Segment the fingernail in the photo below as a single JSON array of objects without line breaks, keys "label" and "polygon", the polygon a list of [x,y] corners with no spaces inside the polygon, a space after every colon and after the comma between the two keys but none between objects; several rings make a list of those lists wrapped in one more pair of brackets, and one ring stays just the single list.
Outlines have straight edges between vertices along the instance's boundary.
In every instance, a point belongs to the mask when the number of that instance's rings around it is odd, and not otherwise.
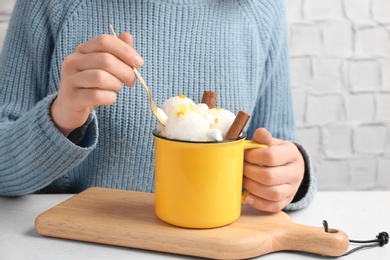
[{"label": "fingernail", "polygon": [[250,205],[253,205],[255,202],[253,198],[249,196],[245,199],[245,202]]},{"label": "fingernail", "polygon": [[140,55],[136,54],[134,57],[134,61],[136,66],[141,67],[144,63],[144,61]]}]

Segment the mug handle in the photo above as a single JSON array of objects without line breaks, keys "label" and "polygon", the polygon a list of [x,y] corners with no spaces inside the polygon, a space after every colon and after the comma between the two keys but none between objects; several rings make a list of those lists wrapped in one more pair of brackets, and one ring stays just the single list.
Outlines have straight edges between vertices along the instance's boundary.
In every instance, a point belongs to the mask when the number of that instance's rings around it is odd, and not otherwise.
[{"label": "mug handle", "polygon": [[[267,145],[258,143],[252,140],[245,140],[244,143],[244,150],[247,149],[264,148],[268,148],[268,146]],[[243,204],[246,198],[250,193],[246,190],[242,193],[241,201]]]},{"label": "mug handle", "polygon": [[261,148],[268,148],[268,146],[267,145],[258,143],[252,140],[245,140],[244,143],[244,149],[248,149]]}]

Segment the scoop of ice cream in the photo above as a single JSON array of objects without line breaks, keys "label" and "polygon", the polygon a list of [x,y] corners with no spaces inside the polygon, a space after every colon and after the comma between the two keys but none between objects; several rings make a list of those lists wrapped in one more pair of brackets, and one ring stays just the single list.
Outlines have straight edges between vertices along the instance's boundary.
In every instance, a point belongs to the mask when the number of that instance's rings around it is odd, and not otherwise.
[{"label": "scoop of ice cream", "polygon": [[162,104],[161,108],[165,113],[168,116],[165,127],[161,124],[158,124],[157,129],[160,135],[164,136],[170,139],[184,140],[189,141],[219,141],[223,140],[235,118],[235,115],[231,112],[225,109],[219,108],[209,109],[208,105],[203,103],[197,104],[183,94],[168,99]]},{"label": "scoop of ice cream", "polygon": [[221,132],[223,139],[226,135],[236,116],[231,112],[228,110],[221,108],[214,108],[209,110],[209,114],[213,115],[215,119],[214,123],[209,126],[213,129],[219,129]]},{"label": "scoop of ice cream", "polygon": [[201,104],[197,104],[194,108],[195,109],[202,113],[206,116],[208,121],[210,125],[210,126],[214,124],[215,120],[215,119],[214,115],[210,114],[209,111],[210,111],[208,106],[204,103],[199,103]]},{"label": "scoop of ice cream", "polygon": [[161,107],[161,109],[166,113],[164,114],[169,115],[172,111],[174,109],[183,106],[183,105],[191,107],[195,107],[197,105],[193,101],[184,95],[182,94],[179,95],[174,97],[168,98],[170,99],[165,100]]},{"label": "scoop of ice cream", "polygon": [[174,139],[192,141],[208,141],[208,133],[210,130],[210,125],[208,117],[201,111],[189,106],[185,105],[181,105],[181,106],[174,108],[168,116],[166,123],[165,130],[165,136],[170,139]]}]

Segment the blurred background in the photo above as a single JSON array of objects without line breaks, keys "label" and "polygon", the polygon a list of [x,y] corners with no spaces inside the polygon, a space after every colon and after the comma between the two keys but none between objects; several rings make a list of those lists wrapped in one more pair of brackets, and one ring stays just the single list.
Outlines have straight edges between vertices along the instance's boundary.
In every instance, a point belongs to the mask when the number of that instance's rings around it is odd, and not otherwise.
[{"label": "blurred background", "polygon": [[[286,5],[290,39],[291,73],[294,97],[294,104],[298,133],[302,143],[311,154],[319,182],[319,190],[390,190],[390,0],[286,0]],[[16,0],[0,0],[0,53],[2,47],[10,15]]]}]

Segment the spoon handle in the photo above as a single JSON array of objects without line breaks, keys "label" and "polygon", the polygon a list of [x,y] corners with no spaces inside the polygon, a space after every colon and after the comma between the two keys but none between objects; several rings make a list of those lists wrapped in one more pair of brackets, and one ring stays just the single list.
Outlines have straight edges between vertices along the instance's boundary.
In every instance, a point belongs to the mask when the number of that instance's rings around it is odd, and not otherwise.
[{"label": "spoon handle", "polygon": [[[165,126],[166,122],[166,116],[164,112],[156,106],[151,95],[151,93],[145,81],[137,69],[138,68],[133,68],[133,70],[137,77],[140,81],[142,85],[146,91],[150,102],[150,106],[153,113],[160,123],[164,126]],[[113,36],[117,37],[117,36],[113,27],[111,24],[109,24],[111,32]]]}]

